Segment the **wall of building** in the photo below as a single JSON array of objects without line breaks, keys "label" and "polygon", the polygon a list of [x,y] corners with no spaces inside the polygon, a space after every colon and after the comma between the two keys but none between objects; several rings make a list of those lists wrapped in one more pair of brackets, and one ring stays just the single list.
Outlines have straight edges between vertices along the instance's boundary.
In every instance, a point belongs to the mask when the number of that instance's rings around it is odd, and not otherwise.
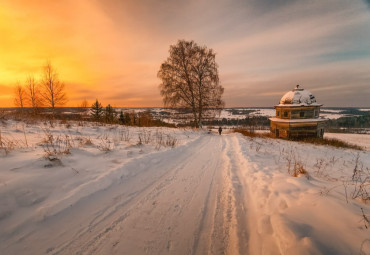
[{"label": "wall of building", "polygon": [[297,138],[318,137],[322,137],[324,132],[324,128],[325,124],[321,122],[311,122],[289,123],[282,123],[271,121],[270,130],[271,134],[273,137],[282,138]]},{"label": "wall of building", "polygon": [[277,105],[276,110],[276,118],[287,119],[307,119],[318,118],[319,116],[320,107],[318,106],[304,107],[278,107]]}]

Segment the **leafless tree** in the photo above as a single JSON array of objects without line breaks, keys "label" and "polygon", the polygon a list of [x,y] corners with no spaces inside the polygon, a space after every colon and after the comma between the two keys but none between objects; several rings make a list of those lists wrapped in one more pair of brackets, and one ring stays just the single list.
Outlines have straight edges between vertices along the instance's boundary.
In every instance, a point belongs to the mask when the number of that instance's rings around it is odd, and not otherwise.
[{"label": "leafless tree", "polygon": [[85,109],[86,108],[88,107],[88,101],[85,99],[84,99],[81,104],[80,107]]},{"label": "leafless tree", "polygon": [[33,112],[35,115],[39,107],[42,107],[42,100],[39,86],[32,75],[29,75],[26,81],[26,89],[27,99],[29,104],[32,108],[33,110]]},{"label": "leafless tree", "polygon": [[14,102],[16,106],[21,108],[21,112],[23,113],[24,106],[25,102],[26,95],[24,87],[18,82],[17,83],[15,87],[15,93]]},{"label": "leafless tree", "polygon": [[165,106],[178,107],[182,107],[190,109],[193,115],[193,119],[196,127],[201,127],[204,114],[211,110],[220,109],[224,107],[222,96],[224,89],[219,83],[218,66],[215,60],[215,54],[212,49],[209,49],[205,46],[199,46],[193,41],[178,40],[178,44],[170,46],[170,55],[167,59],[161,66],[158,75],[162,82],[159,87]]},{"label": "leafless tree", "polygon": [[89,108],[88,101],[85,99],[84,99],[79,107],[82,108],[82,112],[81,116],[84,118],[86,118],[87,117],[89,113],[89,109],[88,106]]},{"label": "leafless tree", "polygon": [[58,74],[55,68],[51,65],[50,61],[47,61],[46,65],[44,66],[42,82],[41,83],[42,85],[42,89],[41,94],[43,98],[46,105],[47,106],[52,108],[53,112],[55,111],[55,107],[58,106],[64,105],[67,101],[67,99],[65,91],[65,85],[59,79]]}]

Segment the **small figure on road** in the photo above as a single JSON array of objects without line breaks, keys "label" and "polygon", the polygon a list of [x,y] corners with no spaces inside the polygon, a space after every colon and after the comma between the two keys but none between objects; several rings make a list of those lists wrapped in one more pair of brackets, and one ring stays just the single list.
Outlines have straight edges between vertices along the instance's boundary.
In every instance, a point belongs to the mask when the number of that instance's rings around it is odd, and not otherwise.
[{"label": "small figure on road", "polygon": [[220,126],[218,130],[219,134],[220,136],[222,132],[222,128]]}]

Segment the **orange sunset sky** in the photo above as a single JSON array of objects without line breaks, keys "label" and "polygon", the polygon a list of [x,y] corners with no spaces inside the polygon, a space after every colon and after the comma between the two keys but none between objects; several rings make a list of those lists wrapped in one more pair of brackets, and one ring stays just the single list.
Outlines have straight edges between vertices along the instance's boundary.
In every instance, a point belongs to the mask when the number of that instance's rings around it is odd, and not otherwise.
[{"label": "orange sunset sky", "polygon": [[140,1],[128,0],[1,0],[0,5],[0,107],[13,107],[13,90],[17,81],[23,83],[30,73],[40,80],[43,66],[48,59],[57,68],[60,78],[65,84],[69,100],[66,106],[77,106],[86,98],[90,104],[97,98],[105,105],[109,103],[114,106],[133,107],[163,106],[158,87],[160,81],[157,76],[160,65],[168,56],[169,47],[180,39],[193,40],[201,45],[206,45],[217,53],[216,61],[219,65],[220,80],[225,89],[224,98],[228,107],[241,106],[274,106],[285,92],[298,84],[312,92],[320,102],[327,106],[349,106],[370,107],[370,2],[365,0],[278,0],[274,1],[268,0],[144,0]]}]

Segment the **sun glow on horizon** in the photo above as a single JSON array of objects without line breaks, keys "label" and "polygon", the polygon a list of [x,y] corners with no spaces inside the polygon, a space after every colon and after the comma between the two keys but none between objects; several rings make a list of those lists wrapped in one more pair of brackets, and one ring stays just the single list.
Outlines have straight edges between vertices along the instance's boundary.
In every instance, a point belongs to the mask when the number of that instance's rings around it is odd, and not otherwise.
[{"label": "sun glow on horizon", "polygon": [[[163,106],[158,87],[160,81],[157,76],[160,65],[168,56],[169,46],[176,43],[178,39],[192,40],[213,49],[217,53],[216,61],[219,65],[220,80],[225,90],[224,97],[227,106],[271,106],[278,100],[279,94],[274,92],[288,90],[298,82],[317,95],[326,106],[368,106],[369,86],[370,75],[368,69],[370,62],[370,13],[364,1],[330,0],[326,1],[314,0],[309,3],[302,0],[274,4],[268,0],[252,1],[205,1],[200,3],[196,0],[156,2],[145,0],[139,3],[133,0],[56,1],[38,0],[3,0],[0,4],[0,107],[13,107],[13,90],[17,82],[24,83],[29,74],[40,80],[43,67],[48,59],[59,73],[60,80],[65,83],[68,100],[67,106],[78,106],[85,99],[92,103],[96,98],[103,103],[124,107],[154,107]],[[331,88],[337,88],[336,92],[342,100],[333,100]]]},{"label": "sun glow on horizon", "polygon": [[[0,43],[0,82],[1,98],[0,107],[13,106],[13,96],[12,89],[17,82],[24,83],[29,75],[33,75],[36,80],[40,80],[42,75],[42,69],[48,59],[58,72],[60,80],[66,84],[66,91],[69,98],[67,105],[76,106],[85,98],[92,100],[108,94],[123,93],[128,80],[118,76],[133,73],[139,66],[133,62],[130,66],[129,52],[121,50],[128,47],[131,40],[117,33],[115,26],[97,6],[85,1],[46,2],[45,1],[10,1],[0,4],[0,32],[2,36]],[[110,104],[123,105],[128,105],[117,98]],[[139,100],[134,98],[129,101],[139,105],[143,105]],[[111,85],[116,88],[109,91]],[[108,102],[108,99],[101,99]]]}]

